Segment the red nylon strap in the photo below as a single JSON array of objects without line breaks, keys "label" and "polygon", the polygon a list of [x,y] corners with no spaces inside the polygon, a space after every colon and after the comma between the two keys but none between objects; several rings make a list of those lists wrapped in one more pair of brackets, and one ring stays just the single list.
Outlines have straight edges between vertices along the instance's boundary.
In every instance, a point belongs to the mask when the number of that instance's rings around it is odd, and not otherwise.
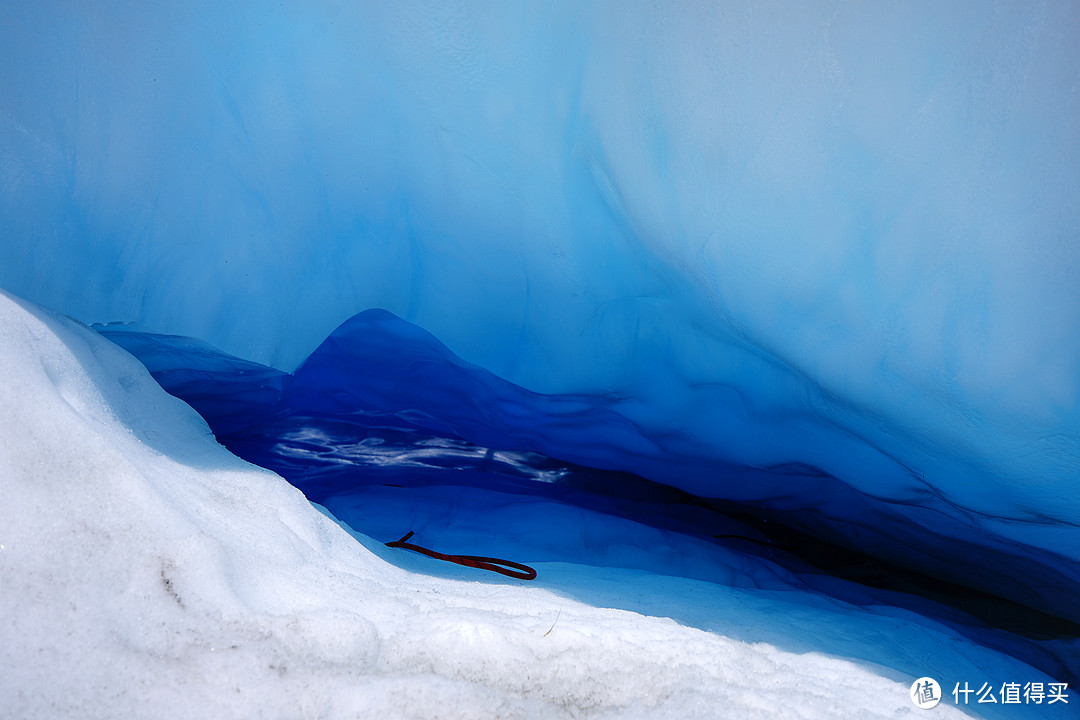
[{"label": "red nylon strap", "polygon": [[487,570],[518,579],[527,580],[535,579],[536,571],[529,566],[508,560],[479,556],[447,555],[406,542],[415,534],[411,531],[399,540],[385,543],[388,547],[408,549],[428,556],[437,559],[475,568]]}]

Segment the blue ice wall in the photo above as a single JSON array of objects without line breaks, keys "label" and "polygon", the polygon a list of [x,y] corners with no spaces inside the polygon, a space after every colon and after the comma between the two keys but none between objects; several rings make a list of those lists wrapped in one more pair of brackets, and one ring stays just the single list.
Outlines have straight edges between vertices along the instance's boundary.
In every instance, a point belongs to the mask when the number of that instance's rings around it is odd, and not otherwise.
[{"label": "blue ice wall", "polygon": [[[987,549],[985,537],[945,540],[933,524],[911,531],[902,512],[858,495],[809,465],[761,468],[710,465],[713,486],[783,482],[820,496],[819,506],[862,506],[861,522],[882,528],[847,549],[798,530],[813,527],[815,511],[804,507],[797,513],[698,497],[630,474],[595,467],[626,467],[672,479],[701,471],[689,460],[661,453],[600,396],[543,395],[527,391],[457,357],[430,334],[382,310],[368,310],[343,323],[292,375],[233,358],[191,339],[145,333],[122,325],[97,326],[100,333],[139,358],[165,389],[198,409],[222,444],[245,460],[274,470],[361,535],[390,542],[411,530],[433,545],[499,549],[501,557],[639,571],[615,597],[652,597],[653,609],[685,623],[689,617],[661,598],[675,592],[668,583],[679,577],[796,597],[825,596],[830,607],[869,608],[876,614],[903,618],[905,652],[915,661],[891,660],[888,666],[906,673],[925,673],[926,651],[913,653],[913,616],[944,624],[953,633],[1016,657],[1061,681],[1080,683],[1080,625],[1023,607],[1018,602],[1080,619],[1073,601],[1080,593],[1080,568],[1046,566],[1038,553]],[[816,651],[835,652],[859,632],[834,628],[831,621],[810,631]],[[878,649],[859,656],[880,664],[896,653],[895,642],[875,634]],[[716,605],[695,591],[686,602],[699,612]],[[576,593],[595,583],[579,578],[558,587]],[[769,628],[789,627],[791,613],[769,619]],[[742,627],[730,605],[721,601],[725,621]],[[916,537],[896,553],[896,535]],[[590,467],[553,458],[537,450],[586,462]],[[909,562],[925,547],[932,562]],[[540,582],[550,581],[550,566],[538,570]],[[992,594],[971,591],[972,585],[988,588]],[[900,565],[879,560],[898,556]]]},{"label": "blue ice wall", "polygon": [[[1024,624],[1016,606],[977,609],[987,597],[964,589],[973,588],[1071,621],[1073,637],[1080,626],[1080,569],[1068,541],[1057,544],[1062,554],[1001,535],[1001,518],[971,516],[946,501],[919,473],[896,458],[873,455],[865,440],[818,427],[804,417],[803,432],[822,442],[834,456],[862,455],[867,461],[862,470],[879,481],[858,486],[805,461],[758,466],[737,463],[717,452],[707,456],[672,449],[692,446],[674,433],[654,435],[621,415],[622,398],[604,394],[548,395],[528,391],[458,357],[429,333],[383,310],[367,310],[346,321],[291,375],[232,357],[192,339],[146,333],[121,325],[97,326],[103,335],[138,357],[167,391],[190,403],[206,419],[219,441],[239,456],[280,473],[316,502],[325,504],[373,486],[408,488],[431,484],[556,498],[702,538],[736,538],[805,555],[818,567],[841,573],[852,565],[907,591],[904,579],[933,577],[950,603],[997,621]],[[919,480],[907,501],[882,502],[881,491],[890,489],[886,472]],[[1069,527],[1046,516],[1038,528],[1067,539]],[[631,472],[681,488],[700,488],[704,499],[634,477]],[[369,509],[353,527],[366,534],[382,509]],[[690,524],[671,513],[680,504],[693,510]],[[791,382],[791,392],[813,393],[805,379]],[[792,444],[810,442],[788,433]],[[503,529],[530,535],[528,527]]]},{"label": "blue ice wall", "polygon": [[[305,2],[11,2],[0,5],[0,287],[88,321],[134,321],[161,331],[200,337],[236,355],[291,370],[347,317],[382,306],[433,333],[463,358],[534,391],[601,394],[675,465],[810,466],[911,519],[888,529],[901,544],[929,525],[948,536],[1047,553],[1042,568],[1080,557],[1080,292],[1080,202],[1080,8],[1074,3],[763,3],[735,4]],[[822,509],[823,526],[881,525],[836,488],[788,480],[725,481],[703,473],[669,473],[692,492]]]}]

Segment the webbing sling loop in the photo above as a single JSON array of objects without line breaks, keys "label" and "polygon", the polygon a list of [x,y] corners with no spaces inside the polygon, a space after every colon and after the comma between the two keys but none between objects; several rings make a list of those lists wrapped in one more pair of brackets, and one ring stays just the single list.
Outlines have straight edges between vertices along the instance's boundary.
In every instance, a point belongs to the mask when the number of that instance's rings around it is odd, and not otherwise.
[{"label": "webbing sling loop", "polygon": [[415,534],[411,530],[399,540],[385,543],[387,547],[408,549],[428,556],[437,559],[475,568],[496,572],[514,578],[524,580],[534,580],[537,572],[529,566],[508,560],[480,556],[452,555],[441,553],[406,542]]}]

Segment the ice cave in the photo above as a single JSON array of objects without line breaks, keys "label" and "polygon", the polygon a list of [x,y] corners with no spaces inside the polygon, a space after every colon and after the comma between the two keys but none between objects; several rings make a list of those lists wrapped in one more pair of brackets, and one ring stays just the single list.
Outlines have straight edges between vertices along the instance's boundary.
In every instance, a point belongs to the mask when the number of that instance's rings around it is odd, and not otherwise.
[{"label": "ice cave", "polygon": [[728,718],[1080,718],[1080,22],[1077,2],[769,0],[650,3],[643,1],[231,0],[8,0],[0,15],[0,718]]}]

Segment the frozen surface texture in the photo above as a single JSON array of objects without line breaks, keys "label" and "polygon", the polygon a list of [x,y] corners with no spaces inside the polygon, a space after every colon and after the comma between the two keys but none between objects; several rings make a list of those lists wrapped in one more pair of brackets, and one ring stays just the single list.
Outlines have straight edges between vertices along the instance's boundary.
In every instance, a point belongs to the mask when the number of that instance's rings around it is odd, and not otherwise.
[{"label": "frozen surface texture", "polygon": [[[278,476],[243,462],[216,444],[201,417],[159,387],[136,360],[86,328],[0,293],[0,491],[0,717],[319,717],[828,718],[919,717],[908,697],[909,676],[889,670],[890,664],[916,662],[938,676],[1050,679],[1026,665],[955,637],[950,631],[908,612],[882,618],[851,605],[824,602],[777,579],[766,589],[709,584],[649,573],[540,561],[540,570],[599,597],[617,598],[632,586],[656,608],[679,601],[753,639],[745,641],[628,611],[591,607],[549,589],[433,577],[395,568],[364,548],[390,552],[362,535],[357,542]],[[857,663],[811,651],[782,649],[815,636],[839,638],[854,657],[876,644],[883,664]],[[711,562],[731,575],[739,565],[725,553]],[[900,632],[905,642],[879,642],[880,635]],[[941,717],[964,717],[952,707],[942,706]]]},{"label": "frozen surface texture", "polygon": [[0,287],[87,322],[121,321],[201,339],[243,359],[291,372],[340,325],[364,309],[384,308],[438,338],[455,356],[534,393],[594,399],[605,420],[583,434],[565,433],[547,452],[632,469],[696,494],[755,504],[819,535],[1076,620],[1080,543],[1080,239],[1080,5],[1069,2],[768,3],[526,2],[513,4],[304,0],[87,3],[47,0],[0,3]]},{"label": "frozen surface texture", "polygon": [[[904,472],[911,487],[903,502],[881,502],[887,484],[876,474],[857,487],[807,461],[758,466],[738,463],[718,452],[703,457],[686,451],[684,439],[628,419],[627,400],[616,395],[543,395],[527,391],[457,357],[429,333],[382,310],[370,310],[346,321],[291,376],[238,360],[182,338],[162,337],[114,326],[102,329],[105,335],[140,357],[168,391],[190,402],[206,418],[221,441],[243,457],[282,473],[314,499],[377,480],[382,461],[393,466],[393,450],[381,446],[384,429],[414,448],[421,438],[467,440],[482,450],[535,452],[593,468],[631,472],[712,498],[742,501],[741,509],[761,521],[780,521],[816,538],[887,561],[894,566],[1006,598],[1075,623],[1080,622],[1080,568],[1077,532],[1069,516],[1049,508],[1019,531],[997,510],[976,517],[933,493],[926,479],[853,434],[843,434],[808,415],[797,426],[821,439],[828,453],[845,459],[863,454],[867,473]],[[606,497],[630,499],[636,484],[620,473],[597,473],[589,483]],[[793,378],[789,389],[798,395],[816,392],[803,378]],[[405,483],[418,470],[396,468]],[[480,469],[477,484],[496,483]],[[323,468],[346,471],[326,478]],[[1056,490],[1076,482],[1068,477]]]},{"label": "frozen surface texture", "polygon": [[695,493],[821,510],[824,532],[875,533],[877,517],[861,526],[847,489],[930,531],[978,542],[1010,555],[1013,543],[1032,548],[1033,565],[1074,574],[1080,546],[1080,299],[1075,280],[1080,268],[1080,62],[1076,48],[1080,9],[1075,3],[985,3],[707,3],[702,7],[625,3],[454,4],[411,2],[4,3],[0,14],[0,287],[88,321],[128,321],[205,340],[235,355],[290,371],[343,321],[365,308],[383,307],[433,333],[458,355],[532,391],[605,395],[671,462],[761,468],[808,465],[839,483],[727,479],[692,472],[681,485]]},{"label": "frozen surface texture", "polygon": [[[544,570],[539,581],[602,604],[645,609],[708,629],[735,633],[740,624],[717,617],[706,597],[672,602],[670,589],[656,593],[655,585],[699,580],[713,592],[729,587],[776,591],[798,590],[803,603],[838,602],[850,613],[902,614],[945,626],[968,640],[1013,656],[1060,680],[1080,684],[1080,625],[1031,608],[1064,606],[1077,594],[1075,576],[1063,568],[1038,567],[1029,547],[1012,546],[1013,555],[986,550],[984,532],[968,538],[946,538],[924,527],[913,533],[903,518],[850,493],[840,500],[861,510],[860,523],[880,526],[853,547],[837,546],[809,509],[797,513],[694,496],[624,471],[643,468],[678,479],[701,469],[668,457],[611,408],[611,397],[538,395],[462,361],[428,333],[382,310],[361,312],[342,326],[290,377],[244,362],[184,338],[154,335],[124,327],[100,327],[105,336],[136,354],[169,393],[191,401],[226,447],[247,460],[277,472],[358,532],[390,541],[411,530],[436,547],[468,546],[476,554],[515,557],[643,573],[644,589],[635,581],[609,593],[593,591],[593,581]],[[893,650],[894,635],[885,632],[883,644],[868,636],[854,643],[813,630],[786,634],[784,639],[822,651],[853,655],[919,677],[924,656]],[[709,472],[734,481],[815,484],[823,496],[839,482],[806,465],[764,469],[711,466]],[[760,637],[771,620],[757,617],[752,632]],[[911,562],[921,548],[937,562]],[[854,621],[842,612],[834,621],[841,628]],[[909,542],[897,553],[897,534]]]}]

